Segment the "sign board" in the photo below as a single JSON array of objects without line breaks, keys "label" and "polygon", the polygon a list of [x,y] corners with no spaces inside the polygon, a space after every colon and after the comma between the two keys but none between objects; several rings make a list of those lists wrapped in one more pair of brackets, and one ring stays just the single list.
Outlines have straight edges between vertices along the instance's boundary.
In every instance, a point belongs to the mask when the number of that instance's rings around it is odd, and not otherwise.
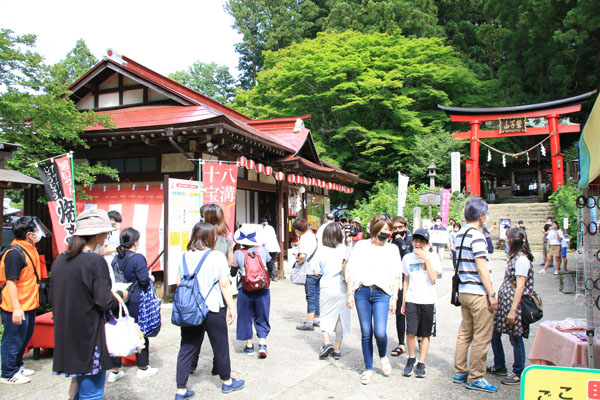
[{"label": "sign board", "polygon": [[547,400],[557,399],[574,400],[584,399],[595,400],[600,400],[600,370],[593,369],[573,368],[551,366],[533,365],[526,368],[522,375],[521,389],[520,391],[522,400],[536,399]]},{"label": "sign board", "polygon": [[507,226],[511,227],[511,219],[505,218],[501,218],[499,223],[500,227]]},{"label": "sign board", "polygon": [[200,221],[200,208],[202,204],[202,198],[201,183],[197,181],[174,179],[169,178],[168,187],[168,264],[168,282],[174,284],[176,281],[176,277],[181,260],[183,252],[186,251],[192,229],[196,223]]},{"label": "sign board", "polygon": [[460,192],[461,188],[460,177],[461,179],[460,166],[460,152],[452,152],[451,155],[451,192],[453,193],[456,191]]},{"label": "sign board", "polygon": [[526,119],[525,115],[520,117],[515,117],[499,118],[499,131],[501,134],[504,133],[527,132],[526,123]]},{"label": "sign board", "polygon": [[448,242],[448,231],[446,230],[428,230],[430,237],[430,243],[437,244],[447,244]]},{"label": "sign board", "polygon": [[440,205],[441,201],[439,193],[430,192],[426,192],[419,195],[420,206],[421,205]]}]

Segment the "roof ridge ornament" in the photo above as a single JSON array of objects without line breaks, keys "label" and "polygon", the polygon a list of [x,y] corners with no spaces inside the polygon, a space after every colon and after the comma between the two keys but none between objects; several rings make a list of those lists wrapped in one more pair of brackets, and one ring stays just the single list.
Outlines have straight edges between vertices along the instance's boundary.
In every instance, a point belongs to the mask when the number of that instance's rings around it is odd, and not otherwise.
[{"label": "roof ridge ornament", "polygon": [[294,133],[298,133],[299,131],[305,127],[303,119],[297,118],[295,124],[293,131]]},{"label": "roof ridge ornament", "polygon": [[111,48],[108,48],[106,54],[107,55],[103,58],[105,59],[109,59],[125,67],[127,66],[127,61],[123,60],[122,55],[115,50]]}]

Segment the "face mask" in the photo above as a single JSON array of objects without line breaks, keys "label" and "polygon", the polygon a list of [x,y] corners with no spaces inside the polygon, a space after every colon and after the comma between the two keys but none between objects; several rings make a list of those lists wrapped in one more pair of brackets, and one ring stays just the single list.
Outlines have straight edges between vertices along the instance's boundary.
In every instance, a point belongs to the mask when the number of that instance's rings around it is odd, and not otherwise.
[{"label": "face mask", "polygon": [[108,235],[102,245],[97,245],[94,250],[94,253],[101,253],[105,247],[107,247],[109,243],[108,242]]},{"label": "face mask", "polygon": [[389,233],[380,233],[377,235],[377,239],[382,242],[384,242],[388,239],[389,235]]},{"label": "face mask", "polygon": [[37,243],[41,240],[42,236],[39,232],[37,233],[33,233],[33,235],[32,239],[33,243]]}]

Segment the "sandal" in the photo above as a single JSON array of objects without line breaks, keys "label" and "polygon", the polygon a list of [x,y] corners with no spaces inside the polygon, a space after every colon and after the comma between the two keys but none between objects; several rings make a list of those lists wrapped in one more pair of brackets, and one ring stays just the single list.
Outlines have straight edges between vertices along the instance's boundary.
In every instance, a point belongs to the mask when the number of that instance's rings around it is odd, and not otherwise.
[{"label": "sandal", "polygon": [[363,372],[360,377],[360,382],[363,386],[364,385],[370,384],[373,373],[373,371],[371,370],[367,370]]},{"label": "sandal", "polygon": [[391,351],[391,356],[399,356],[405,353],[405,349],[401,346],[403,345],[399,345]]},{"label": "sandal", "polygon": [[388,376],[390,375],[392,371],[392,367],[389,359],[387,357],[381,359],[381,363],[383,375],[387,377]]}]

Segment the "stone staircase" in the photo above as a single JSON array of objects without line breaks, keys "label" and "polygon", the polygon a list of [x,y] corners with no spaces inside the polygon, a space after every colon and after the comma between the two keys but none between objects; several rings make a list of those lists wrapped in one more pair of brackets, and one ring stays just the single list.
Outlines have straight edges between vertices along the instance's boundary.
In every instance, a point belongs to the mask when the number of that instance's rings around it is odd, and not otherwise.
[{"label": "stone staircase", "polygon": [[529,243],[532,252],[542,252],[542,230],[547,217],[554,215],[551,203],[502,203],[500,204],[489,204],[488,215],[488,225],[495,221],[497,224],[492,233],[492,239],[496,248],[499,238],[499,223],[500,219],[511,219],[511,226],[516,226],[519,220],[523,220],[524,225],[528,234]]}]

